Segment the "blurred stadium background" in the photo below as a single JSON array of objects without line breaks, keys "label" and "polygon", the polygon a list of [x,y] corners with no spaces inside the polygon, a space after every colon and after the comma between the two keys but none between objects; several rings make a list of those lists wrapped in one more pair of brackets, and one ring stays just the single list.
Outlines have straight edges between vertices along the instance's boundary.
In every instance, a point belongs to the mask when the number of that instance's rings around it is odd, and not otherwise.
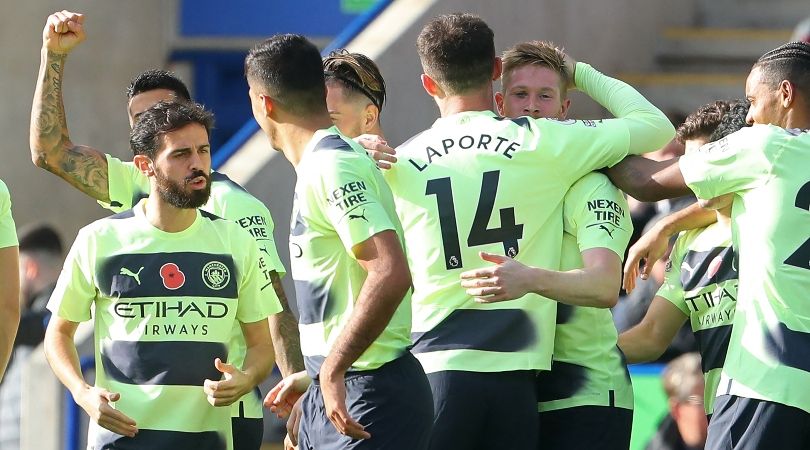
[{"label": "blurred stadium background", "polygon": [[[760,54],[787,41],[795,24],[810,13],[807,0],[684,0],[677,2],[658,0],[507,0],[496,2],[481,0],[229,0],[140,0],[136,2],[97,0],[39,0],[15,3],[0,32],[0,133],[3,137],[0,176],[12,191],[16,223],[45,222],[55,224],[68,244],[81,226],[107,213],[74,189],[66,189],[62,181],[36,168],[30,162],[27,131],[44,21],[51,12],[64,9],[86,13],[87,40],[68,60],[64,84],[65,103],[73,142],[89,144],[122,158],[130,158],[124,89],[132,76],[147,68],[162,67],[176,71],[189,85],[194,98],[216,112],[217,126],[213,136],[215,164],[269,205],[276,224],[276,237],[280,253],[287,263],[286,237],[295,175],[288,162],[271,151],[252,120],[243,73],[243,56],[256,41],[281,31],[305,34],[324,49],[343,47],[367,54],[377,62],[388,85],[388,101],[381,118],[389,143],[398,144],[431,124],[439,112],[427,95],[421,95],[420,70],[414,39],[426,19],[443,12],[466,11],[481,15],[495,31],[498,51],[522,40],[547,39],[564,46],[571,55],[635,86],[672,117],[681,117],[711,100],[743,97],[744,79],[751,64]],[[73,416],[60,385],[51,374],[40,352],[34,353],[24,377],[22,439],[24,449],[55,450],[81,448],[86,423],[84,413]],[[633,368],[637,393],[633,448],[642,448],[666,408],[658,377],[659,367]],[[607,113],[584,96],[575,96],[571,116],[582,118],[602,117]],[[278,439],[282,424],[274,418],[268,421],[267,440]],[[91,355],[92,339],[84,344],[84,351]],[[293,297],[290,279],[286,291]]]}]

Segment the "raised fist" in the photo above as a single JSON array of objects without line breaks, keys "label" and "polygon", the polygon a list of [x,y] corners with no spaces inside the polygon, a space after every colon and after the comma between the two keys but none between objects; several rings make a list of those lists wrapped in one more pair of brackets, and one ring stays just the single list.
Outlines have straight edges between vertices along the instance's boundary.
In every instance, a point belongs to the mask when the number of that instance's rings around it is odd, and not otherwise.
[{"label": "raised fist", "polygon": [[75,13],[65,10],[54,13],[48,17],[43,33],[43,47],[53,53],[67,54],[76,46],[85,39],[85,34],[83,26],[84,18],[83,14]]}]

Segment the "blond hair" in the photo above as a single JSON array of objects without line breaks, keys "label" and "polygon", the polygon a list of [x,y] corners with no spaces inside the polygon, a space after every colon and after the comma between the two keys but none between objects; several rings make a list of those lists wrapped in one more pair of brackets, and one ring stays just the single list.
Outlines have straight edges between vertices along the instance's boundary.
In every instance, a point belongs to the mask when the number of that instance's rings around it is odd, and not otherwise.
[{"label": "blond hair", "polygon": [[546,67],[557,73],[560,77],[561,83],[561,96],[565,96],[567,83],[570,76],[568,69],[565,64],[565,55],[562,50],[555,46],[552,42],[546,41],[530,41],[516,44],[511,48],[505,51],[502,56],[503,64],[503,70],[502,74],[504,87],[506,86],[512,73],[517,69],[529,65]]}]

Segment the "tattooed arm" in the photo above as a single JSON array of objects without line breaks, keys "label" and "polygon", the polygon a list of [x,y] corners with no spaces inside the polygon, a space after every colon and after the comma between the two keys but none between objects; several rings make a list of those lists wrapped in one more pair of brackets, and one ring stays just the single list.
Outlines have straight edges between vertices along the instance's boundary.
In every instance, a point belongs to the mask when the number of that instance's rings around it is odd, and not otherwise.
[{"label": "tattooed arm", "polygon": [[300,344],[299,331],[297,321],[291,311],[287,297],[281,283],[281,279],[278,273],[274,271],[270,275],[273,287],[283,308],[283,311],[268,318],[270,329],[275,350],[276,362],[283,376],[285,377],[305,369]]},{"label": "tattooed arm", "polygon": [[62,78],[65,61],[69,52],[85,38],[83,26],[84,15],[63,11],[50,15],[43,31],[43,43],[40,68],[33,102],[30,129],[30,147],[32,160],[38,167],[48,170],[91,197],[105,202],[109,201],[107,163],[105,154],[88,146],[76,145],[70,140],[62,96]]}]

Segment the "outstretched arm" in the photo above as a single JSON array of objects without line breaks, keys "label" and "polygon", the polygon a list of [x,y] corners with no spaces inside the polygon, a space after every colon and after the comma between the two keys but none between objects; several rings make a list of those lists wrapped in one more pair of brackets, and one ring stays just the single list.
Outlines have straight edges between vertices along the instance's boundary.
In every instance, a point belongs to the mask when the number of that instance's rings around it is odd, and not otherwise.
[{"label": "outstretched arm", "polygon": [[76,145],[70,140],[63,101],[62,90],[63,71],[67,56],[74,47],[84,40],[83,15],[66,11],[50,15],[43,31],[43,45],[41,53],[41,63],[33,102],[30,127],[30,143],[31,157],[34,164],[53,173],[94,199],[109,202],[107,163],[105,155],[101,152],[88,146]]},{"label": "outstretched arm", "polygon": [[644,157],[631,155],[612,167],[605,169],[604,172],[617,187],[639,201],[651,202],[671,198],[681,197],[692,193],[685,182],[678,163],[679,159],[675,158],[659,162]]},{"label": "outstretched arm", "polygon": [[465,288],[468,295],[475,297],[477,302],[488,303],[517,299],[529,293],[535,293],[560,302],[576,306],[583,306],[609,308],[616,304],[619,290],[621,266],[620,256],[606,248],[592,248],[582,252],[583,268],[566,271],[555,271],[525,265],[508,257],[484,252],[480,252],[481,258],[496,265],[485,268],[472,270],[460,274],[461,286]]},{"label": "outstretched arm", "polygon": [[687,318],[678,308],[664,298],[656,296],[653,300],[644,318],[640,323],[619,335],[618,340],[618,345],[624,354],[628,363],[636,363],[652,361],[658,358],[666,349],[672,341],[674,337]]}]

